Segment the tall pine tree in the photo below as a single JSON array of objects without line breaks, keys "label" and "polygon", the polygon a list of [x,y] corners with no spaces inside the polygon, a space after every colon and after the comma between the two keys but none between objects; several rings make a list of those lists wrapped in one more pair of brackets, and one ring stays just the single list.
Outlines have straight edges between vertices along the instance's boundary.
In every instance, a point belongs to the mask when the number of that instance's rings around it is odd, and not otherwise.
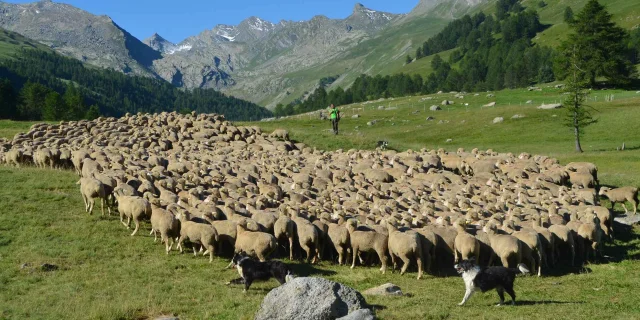
[{"label": "tall pine tree", "polygon": [[570,76],[568,73],[571,68],[571,60],[575,50],[579,51],[579,55],[584,59],[583,69],[590,85],[594,86],[598,77],[604,77],[610,81],[619,84],[624,84],[628,83],[634,72],[629,56],[626,44],[628,35],[626,31],[615,24],[612,20],[612,15],[596,0],[590,0],[578,14],[570,25],[573,31],[568,38],[560,47],[560,53],[557,68],[561,75]]}]

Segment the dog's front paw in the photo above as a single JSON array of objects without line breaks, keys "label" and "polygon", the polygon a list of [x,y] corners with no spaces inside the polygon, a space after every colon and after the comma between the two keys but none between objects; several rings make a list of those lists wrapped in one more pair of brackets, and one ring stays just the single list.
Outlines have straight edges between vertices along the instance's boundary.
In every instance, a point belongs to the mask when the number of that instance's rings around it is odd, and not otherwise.
[{"label": "dog's front paw", "polygon": [[464,302],[460,302],[462,303],[458,303],[458,306],[463,306],[464,304]]}]

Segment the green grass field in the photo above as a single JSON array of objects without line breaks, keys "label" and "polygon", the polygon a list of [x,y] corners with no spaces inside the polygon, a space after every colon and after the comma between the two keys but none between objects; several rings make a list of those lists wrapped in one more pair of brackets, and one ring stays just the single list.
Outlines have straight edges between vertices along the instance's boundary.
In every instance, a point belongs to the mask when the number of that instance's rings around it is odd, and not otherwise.
[{"label": "green grass field", "polygon": [[[265,294],[276,285],[275,281],[254,284],[249,293],[243,295],[239,287],[227,287],[223,284],[237,276],[235,270],[223,270],[228,261],[217,257],[211,265],[206,258],[173,252],[167,256],[160,244],[154,244],[148,233],[149,225],[145,224],[138,235],[131,237],[115,216],[103,217],[84,213],[81,198],[74,182],[78,179],[73,173],[29,168],[19,169],[0,167],[0,286],[0,319],[145,319],[164,314],[177,314],[182,319],[251,319]],[[389,282],[399,285],[410,297],[366,297],[369,303],[378,306],[377,315],[382,319],[454,319],[467,318],[498,319],[630,319],[640,317],[640,307],[637,303],[637,288],[640,284],[640,241],[638,231],[628,233],[604,252],[617,262],[589,265],[590,272],[540,277],[520,277],[515,284],[520,304],[515,307],[493,307],[498,298],[495,293],[474,296],[465,308],[456,306],[463,294],[463,283],[459,277],[428,277],[416,282],[414,271],[402,276],[390,273],[382,276],[375,267],[350,269],[325,263],[312,267],[297,264],[294,269],[301,275],[319,276],[344,283],[360,290]],[[44,263],[56,264],[60,269],[50,272],[41,271],[39,266]]]},{"label": "green grass field", "polygon": [[[149,234],[149,226],[146,222],[137,236],[131,238],[115,216],[103,217],[84,213],[76,176],[70,172],[0,166],[0,319],[146,319],[165,314],[176,314],[182,319],[251,319],[265,294],[276,285],[275,281],[255,284],[246,295],[237,287],[228,287],[223,284],[237,276],[235,270],[223,270],[229,261],[219,256],[211,265],[206,258],[172,252],[167,256],[160,244],[154,244]],[[306,116],[269,122],[249,123],[270,130],[277,127],[287,128],[294,139],[322,149],[374,148],[377,140],[388,140],[391,147],[401,150],[408,148],[491,148],[500,151],[540,153],[557,157],[563,161],[584,160],[595,162],[600,167],[599,176],[603,184],[640,186],[640,141],[636,123],[640,116],[640,93],[619,91],[592,92],[590,104],[598,110],[599,122],[587,129],[583,142],[585,154],[574,153],[571,132],[561,125],[563,110],[537,110],[537,105],[559,101],[562,97],[558,89],[544,88],[542,92],[519,90],[496,92],[494,98],[467,94],[463,100],[453,98],[453,94],[432,95],[432,100],[412,97],[342,107],[341,135],[335,137],[329,131],[329,124]],[[373,267],[359,267],[354,270],[325,262],[313,267],[296,263],[295,270],[299,275],[319,276],[344,283],[361,291],[388,282],[399,285],[410,297],[366,297],[369,303],[378,306],[377,315],[382,319],[616,319],[640,319],[637,290],[640,285],[640,230],[620,229],[615,244],[606,244],[604,261],[577,270],[557,269],[545,277],[519,277],[516,283],[519,306],[496,308],[497,296],[494,292],[475,295],[465,307],[456,306],[465,291],[460,277],[438,277],[430,275],[419,281],[415,280],[415,271],[403,276],[390,273],[383,276]],[[16,132],[28,130],[32,123],[0,121],[0,137],[12,137]],[[445,99],[454,100],[455,104],[436,112],[425,111],[431,104],[438,104]],[[58,265],[58,271],[45,272],[39,268],[44,263]],[[505,122],[495,125],[491,123],[496,116],[504,116]],[[495,100],[497,105],[488,109],[480,106]],[[627,151],[615,151],[622,142],[626,143]],[[511,120],[515,113],[526,115],[523,119]],[[612,94],[614,102],[603,102],[606,96]],[[398,108],[394,110],[378,110],[379,106]],[[353,113],[361,114],[361,118],[351,119]],[[425,121],[426,116],[436,117],[434,121]],[[379,121],[369,128],[366,122]],[[534,100],[530,106],[523,103],[528,100]]]}]

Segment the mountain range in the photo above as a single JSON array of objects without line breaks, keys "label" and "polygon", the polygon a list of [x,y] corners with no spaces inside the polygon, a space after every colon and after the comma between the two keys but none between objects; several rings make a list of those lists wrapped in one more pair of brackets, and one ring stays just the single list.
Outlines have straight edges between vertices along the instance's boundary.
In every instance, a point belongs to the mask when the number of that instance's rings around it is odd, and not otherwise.
[{"label": "mountain range", "polygon": [[[50,47],[55,51],[93,65],[116,70],[128,74],[160,78],[178,87],[190,88],[212,88],[272,108],[278,103],[287,103],[303,96],[317,87],[320,77],[339,76],[333,85],[348,86],[360,74],[387,74],[403,70],[407,54],[413,55],[416,47],[446,26],[448,22],[465,14],[480,10],[491,10],[495,0],[421,0],[412,11],[406,14],[395,14],[373,10],[357,3],[349,16],[343,19],[331,19],[324,16],[316,16],[307,21],[282,21],[275,23],[253,16],[244,20],[237,25],[217,25],[178,43],[172,43],[156,33],[141,42],[107,16],[98,16],[67,4],[44,0],[38,2],[23,4],[11,4],[0,1],[0,28],[16,32]],[[546,0],[560,7],[563,0]],[[603,0],[608,2],[621,0]]]}]

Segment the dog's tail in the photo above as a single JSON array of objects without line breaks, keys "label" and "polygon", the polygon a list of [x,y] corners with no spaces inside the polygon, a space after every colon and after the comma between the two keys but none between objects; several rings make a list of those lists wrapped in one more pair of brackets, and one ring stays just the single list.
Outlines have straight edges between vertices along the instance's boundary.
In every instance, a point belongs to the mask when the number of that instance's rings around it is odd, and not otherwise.
[{"label": "dog's tail", "polygon": [[291,281],[295,278],[295,276],[291,270],[290,269],[287,273],[287,275],[285,277],[285,283],[287,283]]},{"label": "dog's tail", "polygon": [[524,274],[529,274],[530,272],[530,271],[526,266],[525,264],[521,263],[517,265],[517,267],[520,272]]}]

